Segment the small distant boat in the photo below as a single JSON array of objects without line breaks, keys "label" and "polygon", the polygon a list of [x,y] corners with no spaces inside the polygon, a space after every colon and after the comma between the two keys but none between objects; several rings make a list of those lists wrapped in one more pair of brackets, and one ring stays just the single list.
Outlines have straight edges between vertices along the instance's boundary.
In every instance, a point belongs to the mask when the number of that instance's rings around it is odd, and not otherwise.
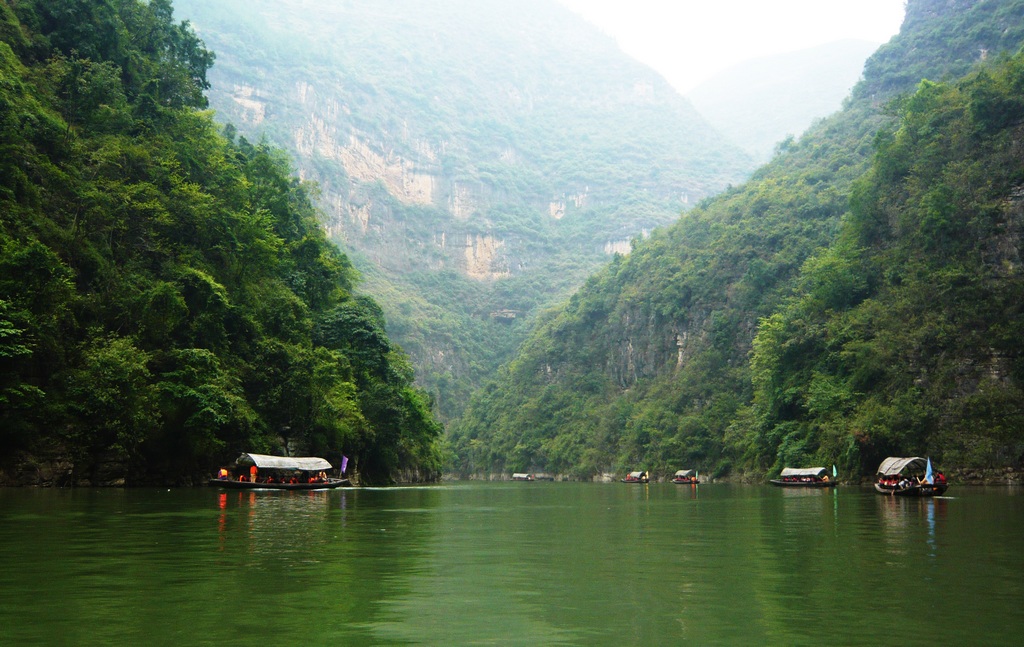
[{"label": "small distant boat", "polygon": [[327,476],[327,471],[334,469],[328,460],[318,457],[287,457],[247,453],[243,453],[235,462],[232,471],[222,467],[218,478],[208,480],[209,485],[229,489],[238,489],[307,490],[332,489],[351,485],[350,479]]},{"label": "small distant boat", "polygon": [[549,474],[545,473],[539,473],[535,474],[534,478],[539,481],[554,481],[555,479],[554,475]]},{"label": "small distant boat", "polygon": [[621,481],[625,483],[649,483],[649,475],[647,471],[632,471]]},{"label": "small distant boat", "polygon": [[535,479],[534,475],[529,473],[513,473],[512,480],[517,481],[534,481]]},{"label": "small distant boat", "polygon": [[672,482],[676,484],[698,484],[699,482],[698,476],[695,470],[679,470],[675,472]]},{"label": "small distant boat", "polygon": [[836,483],[834,479],[829,478],[827,469],[823,467],[797,468],[791,468],[787,467],[782,470],[778,479],[774,479],[770,481],[773,485],[781,487],[792,487],[815,488],[833,487]]},{"label": "small distant boat", "polygon": [[877,472],[877,479],[874,485],[877,492],[894,496],[913,497],[928,497],[942,495],[949,487],[943,472],[933,473],[930,458],[914,457],[888,457],[881,464]]}]

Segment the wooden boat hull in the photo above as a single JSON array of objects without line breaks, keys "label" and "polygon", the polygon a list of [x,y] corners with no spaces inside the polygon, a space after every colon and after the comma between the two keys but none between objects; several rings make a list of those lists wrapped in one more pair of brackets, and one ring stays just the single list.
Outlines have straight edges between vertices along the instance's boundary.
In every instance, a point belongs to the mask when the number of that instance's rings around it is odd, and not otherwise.
[{"label": "wooden boat hull", "polygon": [[689,478],[685,479],[674,479],[671,481],[675,484],[689,484],[696,485],[700,482],[695,478]]},{"label": "wooden boat hull", "polygon": [[876,482],[874,485],[877,492],[883,494],[895,496],[912,497],[926,497],[943,495],[948,488],[948,483],[936,484],[926,484],[914,485],[901,489],[895,486],[885,486]]},{"label": "wooden boat hull", "polygon": [[350,486],[350,479],[335,479],[331,478],[327,482],[313,483],[254,483],[246,481],[213,479],[209,480],[208,485],[229,489],[258,490],[314,490],[331,489]]},{"label": "wooden boat hull", "polygon": [[638,484],[642,483],[645,484],[649,482],[649,479],[621,479],[621,482],[626,483]]},{"label": "wooden boat hull", "polygon": [[834,481],[814,481],[808,482],[786,481],[776,479],[770,481],[771,484],[780,487],[814,488],[821,488],[834,487],[837,483]]}]

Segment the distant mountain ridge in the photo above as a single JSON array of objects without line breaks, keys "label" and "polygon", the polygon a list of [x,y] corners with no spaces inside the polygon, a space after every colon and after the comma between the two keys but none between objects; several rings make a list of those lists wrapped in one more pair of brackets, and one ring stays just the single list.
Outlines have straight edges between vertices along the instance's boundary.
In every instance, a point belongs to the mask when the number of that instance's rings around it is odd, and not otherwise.
[{"label": "distant mountain ridge", "polygon": [[686,94],[700,113],[716,128],[760,162],[769,161],[778,143],[790,136],[798,137],[817,119],[821,119],[837,111],[861,76],[865,60],[879,47],[880,43],[858,40],[843,40],[806,49],[752,60],[735,65],[696,87]]},{"label": "distant mountain ridge", "polygon": [[300,175],[319,183],[331,234],[343,244],[365,276],[364,289],[378,295],[388,317],[388,330],[414,358],[420,380],[434,393],[445,416],[457,416],[472,389],[516,347],[539,308],[562,297],[615,252],[628,251],[631,239],[675,219],[683,209],[745,178],[754,164],[740,149],[724,139],[656,73],[621,54],[613,41],[552,0],[416,2],[223,0],[217,3],[179,0],[175,16],[190,20],[218,59],[211,71],[210,105],[248,137],[266,137],[294,154]]}]

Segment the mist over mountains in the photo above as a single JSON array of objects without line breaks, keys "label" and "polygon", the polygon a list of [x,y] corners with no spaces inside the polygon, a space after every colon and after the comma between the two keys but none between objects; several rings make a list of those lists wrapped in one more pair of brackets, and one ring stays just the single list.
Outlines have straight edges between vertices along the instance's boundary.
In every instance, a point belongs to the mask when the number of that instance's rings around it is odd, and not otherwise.
[{"label": "mist over mountains", "polygon": [[798,137],[815,121],[838,111],[861,75],[864,63],[880,44],[867,41],[845,40],[797,51],[747,61],[734,66],[692,89],[686,96],[712,125],[751,155],[759,163],[768,162],[778,144],[789,136]]},{"label": "mist over mountains", "polygon": [[420,382],[431,390],[446,418],[457,416],[472,389],[513,352],[541,307],[558,302],[615,253],[628,252],[631,239],[676,219],[683,210],[745,178],[754,167],[751,158],[714,129],[656,73],[623,55],[612,40],[554,1],[337,2],[308,0],[203,2],[183,0],[175,4],[175,17],[189,20],[218,58],[210,73],[210,105],[248,139],[266,138],[293,154],[299,175],[319,184],[329,232],[348,251],[365,278],[361,288],[381,299],[392,336],[413,356]]}]

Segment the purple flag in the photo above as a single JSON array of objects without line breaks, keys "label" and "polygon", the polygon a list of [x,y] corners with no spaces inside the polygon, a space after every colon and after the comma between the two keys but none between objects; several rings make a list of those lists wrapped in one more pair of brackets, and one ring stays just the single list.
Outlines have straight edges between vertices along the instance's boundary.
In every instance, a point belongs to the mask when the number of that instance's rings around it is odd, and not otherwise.
[{"label": "purple flag", "polygon": [[341,468],[341,473],[344,474],[346,470],[348,462],[348,457],[343,455],[342,457]]}]

